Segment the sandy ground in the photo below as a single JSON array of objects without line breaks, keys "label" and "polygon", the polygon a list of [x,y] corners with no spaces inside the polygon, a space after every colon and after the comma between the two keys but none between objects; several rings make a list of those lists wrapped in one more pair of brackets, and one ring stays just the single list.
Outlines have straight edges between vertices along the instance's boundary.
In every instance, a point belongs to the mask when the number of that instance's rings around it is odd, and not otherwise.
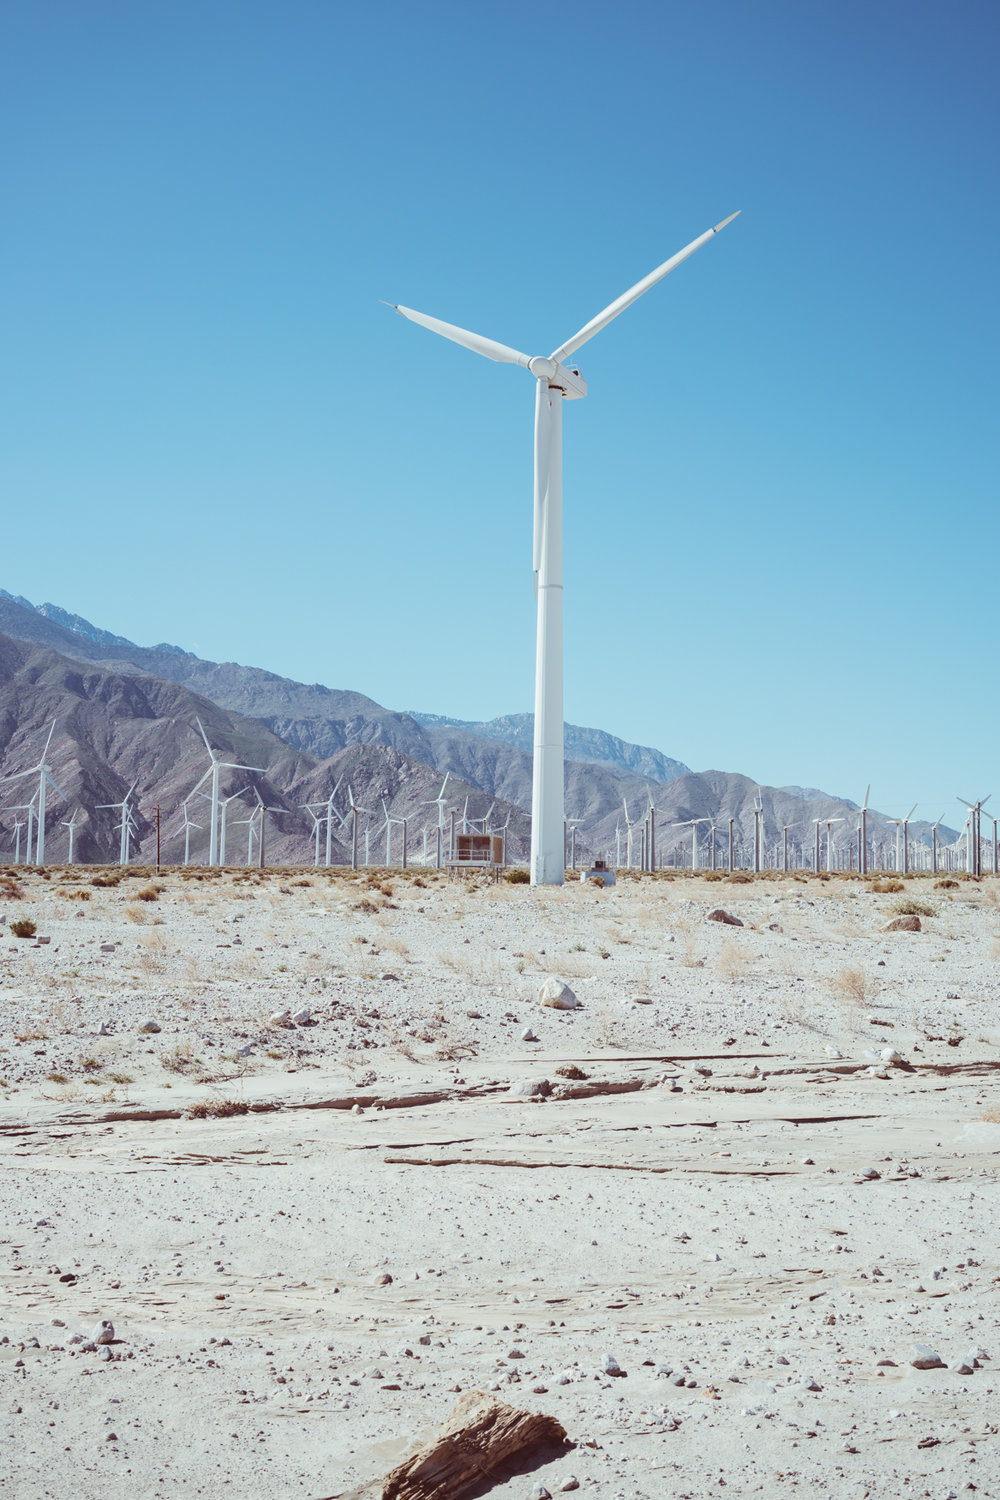
[{"label": "sandy ground", "polygon": [[[168,871],[146,903],[147,876],[95,888],[92,869],[19,876],[20,897],[0,901],[0,1242],[0,1484],[17,1498],[236,1493],[251,1497],[363,1495],[468,1388],[558,1416],[576,1447],[491,1492],[529,1500],[537,1484],[558,1495],[568,1475],[601,1500],[809,1491],[849,1496],[1000,1496],[1000,1254],[998,1250],[1000,909],[994,883],[908,881],[902,897],[847,880],[630,880],[613,889],[449,886],[433,874],[292,872],[199,879]],[[921,933],[883,931],[900,898],[931,905]],[[574,987],[579,1011],[540,1009],[536,992],[551,974]],[[113,1320],[116,1342],[94,1349],[80,1343],[102,1318]],[[6,935],[16,919],[31,919],[44,943]],[[914,1368],[913,1345],[928,1345],[945,1367]],[[742,928],[706,920],[716,905],[742,917]],[[268,1019],[307,1007],[304,1025]]]}]

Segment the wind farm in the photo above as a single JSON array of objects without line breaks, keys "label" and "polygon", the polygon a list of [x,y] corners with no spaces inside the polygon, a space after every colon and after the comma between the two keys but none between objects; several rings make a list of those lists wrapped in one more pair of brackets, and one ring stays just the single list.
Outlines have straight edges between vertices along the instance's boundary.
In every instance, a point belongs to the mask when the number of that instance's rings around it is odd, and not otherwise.
[{"label": "wind farm", "polygon": [[997,17],[990,7],[591,4],[570,8],[386,5],[73,7],[14,7],[4,29],[5,200],[4,567],[0,629],[0,1496],[20,1500],[235,1496],[251,1500],[797,1500],[954,1500],[1000,1495],[996,1375],[1000,1334],[1000,827],[990,655],[995,514]]}]

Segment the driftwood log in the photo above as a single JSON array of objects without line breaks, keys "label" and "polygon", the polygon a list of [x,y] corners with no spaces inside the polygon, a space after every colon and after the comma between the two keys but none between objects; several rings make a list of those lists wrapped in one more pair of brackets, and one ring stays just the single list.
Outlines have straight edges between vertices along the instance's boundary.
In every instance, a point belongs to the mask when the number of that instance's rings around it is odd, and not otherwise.
[{"label": "driftwood log", "polygon": [[478,1390],[464,1393],[438,1432],[382,1480],[381,1500],[458,1500],[483,1492],[491,1480],[506,1477],[509,1467],[546,1450],[558,1450],[566,1445],[566,1431],[554,1417],[513,1408]]}]

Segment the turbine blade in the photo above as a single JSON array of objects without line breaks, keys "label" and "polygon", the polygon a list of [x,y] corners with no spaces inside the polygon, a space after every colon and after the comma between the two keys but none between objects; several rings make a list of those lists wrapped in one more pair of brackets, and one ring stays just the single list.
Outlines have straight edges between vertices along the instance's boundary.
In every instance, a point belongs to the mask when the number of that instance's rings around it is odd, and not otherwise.
[{"label": "turbine blade", "polygon": [[551,354],[551,359],[561,362],[571,355],[647,291],[706,243],[737,216],[738,211],[700,236],[637,283],[589,322],[572,337]]},{"label": "turbine blade", "polygon": [[209,742],[200,718],[196,716],[196,722],[211,759],[214,763],[216,757]]},{"label": "turbine blade", "polygon": [[475,333],[400,305],[388,304],[405,318],[495,362],[504,362],[519,365],[527,369],[529,365],[529,357],[519,351]]}]

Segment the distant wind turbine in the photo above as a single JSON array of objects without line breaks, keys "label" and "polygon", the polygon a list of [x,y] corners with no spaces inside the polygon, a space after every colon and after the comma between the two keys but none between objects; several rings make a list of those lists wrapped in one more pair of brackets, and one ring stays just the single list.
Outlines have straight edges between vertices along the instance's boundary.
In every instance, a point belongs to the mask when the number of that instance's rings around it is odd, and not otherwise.
[{"label": "distant wind turbine", "polygon": [[548,356],[533,356],[407,307],[389,304],[402,316],[490,360],[518,365],[536,378],[534,457],[534,537],[533,562],[537,603],[536,666],[530,872],[532,884],[561,885],[565,878],[563,835],[564,805],[562,502],[562,402],[586,397],[588,387],[576,367],[563,362],[735,218],[735,213],[704,233],[629,289]]},{"label": "distant wind turbine", "polygon": [[[63,801],[68,801],[54,779],[47,763],[47,755],[56,723],[54,718],[39,762],[26,770],[4,778],[4,780],[16,780],[38,773],[39,781],[37,792],[37,808],[34,812],[37,822],[34,863],[40,866],[44,864],[45,850],[46,790],[49,783]],[[30,812],[29,814],[29,830],[26,863],[32,863],[31,852]]]},{"label": "distant wind turbine", "polygon": [[245,770],[265,775],[264,769],[235,763],[221,762],[209,742],[200,718],[195,717],[198,728],[210,757],[211,764],[190,795],[198,793],[205,781],[211,778],[211,790],[208,798],[211,804],[210,820],[209,865],[214,866],[218,865],[220,797],[220,775],[223,770]]}]

